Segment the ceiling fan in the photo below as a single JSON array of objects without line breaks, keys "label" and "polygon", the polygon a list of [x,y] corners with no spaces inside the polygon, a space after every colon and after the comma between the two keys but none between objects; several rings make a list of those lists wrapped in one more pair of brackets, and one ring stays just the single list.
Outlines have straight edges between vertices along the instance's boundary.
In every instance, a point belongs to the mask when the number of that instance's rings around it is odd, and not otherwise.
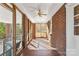
[{"label": "ceiling fan", "polygon": [[44,13],[43,9],[42,11],[41,8],[37,8],[30,6],[28,7],[32,9],[31,13],[32,12],[36,12],[36,16],[42,17],[47,15],[48,14]]},{"label": "ceiling fan", "polygon": [[44,13],[43,13],[41,9],[38,9],[38,11],[37,15],[41,17],[44,16],[48,15]]}]

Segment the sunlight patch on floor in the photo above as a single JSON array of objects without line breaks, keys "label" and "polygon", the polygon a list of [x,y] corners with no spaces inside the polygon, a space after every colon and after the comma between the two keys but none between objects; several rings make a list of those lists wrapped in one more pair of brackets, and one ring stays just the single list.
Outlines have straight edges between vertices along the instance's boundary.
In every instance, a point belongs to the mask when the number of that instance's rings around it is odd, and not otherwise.
[{"label": "sunlight patch on floor", "polygon": [[30,44],[29,46],[28,44],[28,48],[31,50],[55,50],[57,49],[52,47],[51,48],[50,43],[47,39],[43,38],[36,38],[38,39],[33,39],[31,43]]}]

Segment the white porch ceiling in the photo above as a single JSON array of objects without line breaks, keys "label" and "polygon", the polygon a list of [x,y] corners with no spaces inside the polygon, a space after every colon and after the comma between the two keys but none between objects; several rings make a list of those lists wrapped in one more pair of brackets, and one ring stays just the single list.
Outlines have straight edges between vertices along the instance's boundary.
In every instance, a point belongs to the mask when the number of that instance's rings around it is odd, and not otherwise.
[{"label": "white porch ceiling", "polygon": [[[26,14],[29,19],[32,23],[47,23],[50,19],[51,21],[52,16],[56,13],[63,4],[64,3],[16,3],[17,7],[21,9],[20,10],[24,11],[22,12]],[[37,14],[38,11],[37,10],[39,7],[43,13],[47,15],[44,16],[44,15],[41,17],[40,18]]]}]

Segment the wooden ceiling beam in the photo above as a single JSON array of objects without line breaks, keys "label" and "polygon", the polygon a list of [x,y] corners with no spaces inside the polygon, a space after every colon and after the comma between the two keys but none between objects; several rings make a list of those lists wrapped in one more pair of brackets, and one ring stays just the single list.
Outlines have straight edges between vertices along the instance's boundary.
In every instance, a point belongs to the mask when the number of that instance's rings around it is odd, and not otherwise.
[{"label": "wooden ceiling beam", "polygon": [[11,8],[7,3],[1,3],[0,5],[4,7],[5,8],[6,8],[12,12],[13,10],[12,6]]}]

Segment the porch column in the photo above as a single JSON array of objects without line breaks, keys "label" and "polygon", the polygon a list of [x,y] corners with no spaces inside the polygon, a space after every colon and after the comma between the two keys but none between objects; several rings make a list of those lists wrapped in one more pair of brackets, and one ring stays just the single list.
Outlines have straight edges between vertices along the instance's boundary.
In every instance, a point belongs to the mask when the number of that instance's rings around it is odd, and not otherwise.
[{"label": "porch column", "polygon": [[35,32],[36,32],[35,28],[35,24],[33,22],[32,24],[32,39],[35,39]]},{"label": "porch column", "polygon": [[69,56],[74,55],[75,55],[75,45],[74,32],[74,8],[73,7],[69,5],[65,5],[66,9],[66,55],[71,55]]}]

